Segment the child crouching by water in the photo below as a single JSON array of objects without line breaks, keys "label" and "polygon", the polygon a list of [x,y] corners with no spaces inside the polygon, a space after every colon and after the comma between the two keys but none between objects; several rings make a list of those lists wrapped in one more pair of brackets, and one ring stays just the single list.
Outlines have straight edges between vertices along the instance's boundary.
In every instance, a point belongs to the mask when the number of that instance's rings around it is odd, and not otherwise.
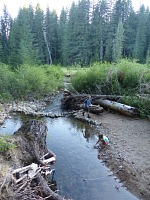
[{"label": "child crouching by water", "polygon": [[98,139],[95,145],[94,146],[95,148],[99,148],[104,147],[109,145],[109,140],[106,136],[101,133],[98,135]]}]

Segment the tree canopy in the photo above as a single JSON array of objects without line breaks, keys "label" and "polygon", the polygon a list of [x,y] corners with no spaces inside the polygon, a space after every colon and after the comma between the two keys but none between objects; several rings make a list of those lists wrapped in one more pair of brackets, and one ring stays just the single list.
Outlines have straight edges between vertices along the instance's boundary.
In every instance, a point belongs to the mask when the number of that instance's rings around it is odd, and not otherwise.
[{"label": "tree canopy", "polygon": [[16,18],[12,19],[5,5],[0,20],[0,63],[9,64],[13,69],[23,64],[60,64],[66,66],[79,64],[82,66],[87,66],[96,61],[105,62],[117,62],[122,58],[136,59],[140,63],[149,63],[150,47],[150,33],[149,29],[150,25],[150,11],[142,5],[137,12],[134,11],[131,0],[101,0],[96,3],[95,4],[88,0],[81,0],[76,4],[73,2],[69,10],[63,8],[59,17],[54,10],[51,11],[48,7],[45,14],[38,3],[34,9],[32,5],[20,9]]}]

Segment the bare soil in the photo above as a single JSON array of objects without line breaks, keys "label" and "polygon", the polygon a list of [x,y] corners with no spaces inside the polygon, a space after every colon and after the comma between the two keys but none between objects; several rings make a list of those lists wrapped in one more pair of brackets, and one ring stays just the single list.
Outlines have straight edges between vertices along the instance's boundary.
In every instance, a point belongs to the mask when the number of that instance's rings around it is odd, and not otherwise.
[{"label": "bare soil", "polygon": [[123,183],[127,188],[129,190],[141,200],[150,200],[150,120],[146,119],[134,118],[126,116],[111,112],[105,112],[99,115],[91,114],[90,113],[91,119],[98,121],[96,122],[101,122],[101,126],[102,132],[106,134],[110,141],[110,145],[105,151],[106,155],[102,158],[106,164],[110,168],[115,171],[121,167],[121,169],[117,175]]}]

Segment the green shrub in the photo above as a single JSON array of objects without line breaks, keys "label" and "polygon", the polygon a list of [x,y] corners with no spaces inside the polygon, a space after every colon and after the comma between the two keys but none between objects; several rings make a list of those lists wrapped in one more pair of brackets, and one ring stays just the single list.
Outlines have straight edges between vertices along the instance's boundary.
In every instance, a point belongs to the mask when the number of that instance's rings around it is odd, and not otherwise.
[{"label": "green shrub", "polygon": [[0,153],[3,153],[7,151],[16,147],[11,141],[11,139],[7,136],[2,136],[1,134],[0,139]]},{"label": "green shrub", "polygon": [[96,63],[85,71],[84,72],[80,71],[75,74],[71,80],[73,87],[79,92],[86,92],[104,94],[129,95],[130,93],[134,94],[139,93],[141,93],[140,89],[142,85],[148,82],[150,82],[150,70],[146,65],[142,65],[135,62],[132,62],[128,60],[121,60],[118,64],[114,64],[104,63],[105,64]]},{"label": "green shrub", "polygon": [[142,117],[146,117],[150,118],[150,98],[142,98],[142,99],[138,97],[134,96],[131,97],[125,96],[121,99],[121,103],[122,103],[138,108],[140,112],[140,116]]},{"label": "green shrub", "polygon": [[59,89],[62,85],[63,79],[63,73],[60,67],[56,66],[45,65],[43,66],[37,66],[23,65],[13,71],[7,66],[0,66],[0,94],[1,94],[0,98],[6,100],[7,98],[10,99],[14,98],[15,99],[23,99],[28,96],[33,96],[38,98],[54,90],[55,90]]}]

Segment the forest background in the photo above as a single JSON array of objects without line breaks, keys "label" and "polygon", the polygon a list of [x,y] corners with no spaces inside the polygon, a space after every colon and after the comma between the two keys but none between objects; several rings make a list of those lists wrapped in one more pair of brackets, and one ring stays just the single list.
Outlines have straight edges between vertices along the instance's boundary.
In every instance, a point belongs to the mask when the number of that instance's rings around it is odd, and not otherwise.
[{"label": "forest background", "polygon": [[[25,98],[32,93],[32,95],[41,96],[56,88],[59,88],[63,79],[62,72],[63,65],[70,68],[88,68],[88,70],[80,71],[80,77],[78,73],[72,81],[75,90],[82,92],[95,92],[104,94],[135,95],[144,93],[142,88],[149,88],[150,78],[150,11],[143,4],[138,11],[134,11],[131,0],[101,0],[94,5],[88,0],[81,0],[76,4],[73,2],[69,10],[63,8],[58,18],[56,11],[47,8],[46,13],[41,9],[39,3],[34,9],[31,5],[20,9],[16,18],[12,19],[5,5],[2,14],[0,24],[0,97],[2,100],[18,98]],[[130,104],[137,104],[137,100],[129,98]],[[144,104],[144,110],[147,111],[149,103]],[[82,81],[79,88],[78,79]],[[91,73],[96,70],[95,74]]]}]

